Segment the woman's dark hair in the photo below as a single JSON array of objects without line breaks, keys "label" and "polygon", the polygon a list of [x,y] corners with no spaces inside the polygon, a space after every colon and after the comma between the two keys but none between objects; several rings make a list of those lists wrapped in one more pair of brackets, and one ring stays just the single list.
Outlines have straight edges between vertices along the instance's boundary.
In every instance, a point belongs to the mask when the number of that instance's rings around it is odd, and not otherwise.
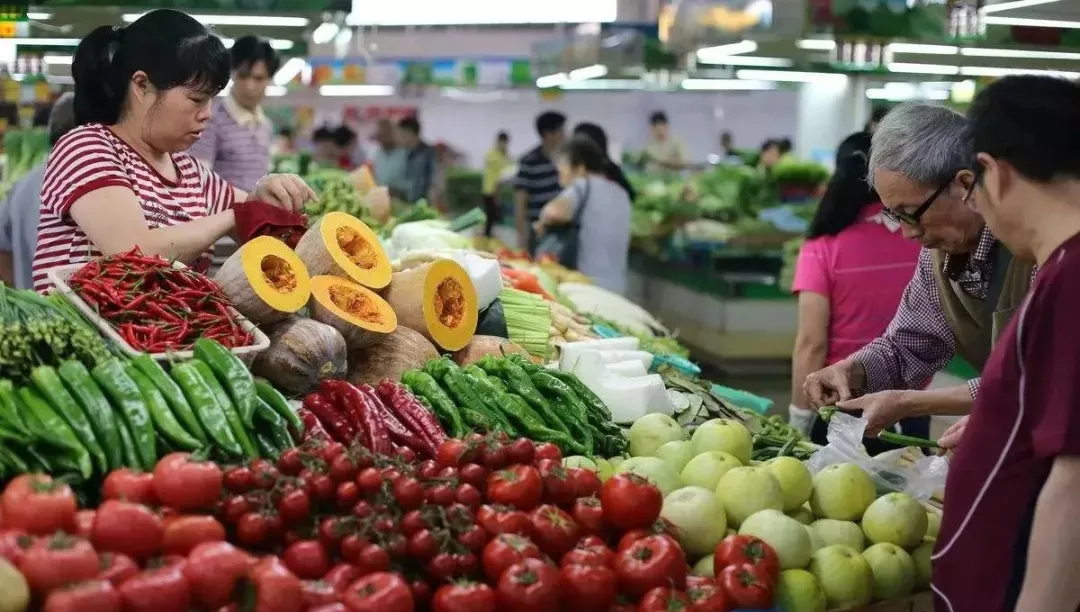
[{"label": "woman's dark hair", "polygon": [[279,54],[273,49],[270,40],[259,36],[249,35],[236,39],[230,51],[230,57],[231,69],[235,71],[251,70],[257,63],[263,62],[269,75],[273,76],[280,67],[281,61]]},{"label": "woman's dark hair", "polygon": [[777,144],[781,153],[784,154],[788,153],[793,149],[793,144],[790,138],[783,138],[779,140],[778,139]]},{"label": "woman's dark hair", "polygon": [[335,138],[334,131],[327,127],[323,126],[314,130],[312,137],[313,142],[332,142]]},{"label": "woman's dark hair", "polygon": [[565,147],[571,167],[583,166],[588,172],[605,173],[608,159],[605,153],[592,138],[581,134],[574,134]]},{"label": "woman's dark hair", "polygon": [[760,148],[760,152],[764,152],[770,148],[775,147],[779,150],[780,148],[780,144],[778,140],[772,139],[766,139],[762,144]]},{"label": "woman's dark hair", "polygon": [[601,126],[593,123],[585,122],[575,125],[573,132],[574,137],[583,136],[592,140],[600,149],[607,160],[603,172],[608,179],[616,183],[626,191],[632,202],[636,197],[636,193],[626,177],[621,167],[608,157],[608,140],[605,132]]},{"label": "woman's dark hair", "polygon": [[823,236],[835,236],[855,222],[866,205],[880,201],[878,194],[866,182],[871,136],[867,133],[861,133],[858,137],[853,136],[845,141],[851,148],[849,153],[840,160],[824,195],[810,224],[807,237],[811,239]]},{"label": "woman's dark hair", "polygon": [[85,37],[77,47],[72,64],[74,82],[76,120],[79,125],[94,122],[110,125],[119,122],[132,76],[137,72],[144,72],[158,92],[181,86],[187,86],[207,95],[217,95],[229,82],[230,63],[229,55],[221,40],[195,19],[184,13],[169,9],[159,9],[147,13],[126,27],[100,26]]},{"label": "woman's dark hair", "polygon": [[332,139],[335,145],[342,147],[346,147],[351,145],[357,137],[357,134],[349,128],[345,126],[340,126],[332,131]]}]

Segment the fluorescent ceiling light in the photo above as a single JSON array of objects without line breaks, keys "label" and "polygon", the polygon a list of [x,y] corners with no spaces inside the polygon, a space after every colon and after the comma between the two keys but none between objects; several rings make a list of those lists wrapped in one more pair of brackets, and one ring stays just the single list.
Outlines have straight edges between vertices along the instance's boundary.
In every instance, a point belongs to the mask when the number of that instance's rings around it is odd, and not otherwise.
[{"label": "fluorescent ceiling light", "polygon": [[45,55],[42,59],[46,65],[71,65],[74,57],[70,55]]},{"label": "fluorescent ceiling light", "polygon": [[794,71],[741,69],[736,72],[737,79],[785,82],[818,83],[845,83],[848,77],[842,74]]},{"label": "fluorescent ceiling light", "polygon": [[1010,0],[984,6],[979,10],[983,15],[1009,10],[1013,10],[1053,3],[1059,0]]},{"label": "fluorescent ceiling light", "polygon": [[8,42],[13,43],[19,46],[65,46],[76,47],[80,43],[81,39],[77,38],[14,38],[5,40]]},{"label": "fluorescent ceiling light", "polygon": [[1080,53],[1075,53],[1051,51],[1038,51],[1018,49],[1001,49],[970,47],[960,48],[961,55],[973,57],[1010,58],[1027,59],[1046,59],[1075,60],[1080,59]]},{"label": "fluorescent ceiling light", "polygon": [[[295,44],[294,41],[282,39],[271,39],[270,44],[273,49],[280,50],[289,50],[293,48]],[[231,48],[235,41],[229,38],[220,37],[223,43],[226,48]]]},{"label": "fluorescent ceiling light", "polygon": [[758,45],[755,41],[749,40],[745,40],[740,42],[703,48],[698,50],[697,54],[699,58],[709,56],[725,56],[749,53],[753,53],[757,51]]},{"label": "fluorescent ceiling light", "polygon": [[1072,21],[1041,19],[1028,18],[1000,17],[991,15],[983,18],[982,21],[987,25],[994,25],[1017,26],[1074,29],[1080,28],[1080,21]]},{"label": "fluorescent ceiling light", "polygon": [[692,78],[683,80],[680,84],[681,88],[685,90],[698,91],[758,91],[771,90],[776,88],[775,82],[756,80],[732,79],[701,79]]},{"label": "fluorescent ceiling light", "polygon": [[273,77],[274,84],[282,86],[286,85],[304,70],[307,66],[307,62],[303,58],[295,57],[287,60]]},{"label": "fluorescent ceiling light", "polygon": [[894,53],[930,54],[933,55],[956,55],[960,49],[956,46],[948,45],[937,45],[910,43],[889,43],[887,49]]},{"label": "fluorescent ceiling light", "polygon": [[882,100],[898,102],[916,100],[928,100],[941,101],[948,100],[950,95],[949,90],[922,90],[915,88],[909,92],[901,92],[884,88],[871,88],[866,90],[866,98],[874,100]]},{"label": "fluorescent ceiling light", "polygon": [[674,84],[655,83],[637,79],[595,79],[580,81],[568,81],[558,87],[564,90],[614,91],[669,91],[674,89]]},{"label": "fluorescent ceiling light", "polygon": [[886,64],[886,69],[892,72],[898,73],[917,74],[954,75],[959,75],[960,70],[960,66],[937,64],[907,63],[902,63],[895,62]]},{"label": "fluorescent ceiling light", "polygon": [[543,76],[537,78],[535,83],[537,88],[546,88],[559,87],[571,81],[567,73],[557,73]]},{"label": "fluorescent ceiling light", "polygon": [[330,42],[339,32],[340,28],[337,24],[329,22],[325,22],[321,24],[312,32],[311,37],[313,43],[318,44],[325,44]]},{"label": "fluorescent ceiling light", "polygon": [[383,96],[390,96],[394,94],[395,90],[393,86],[385,85],[324,85],[319,87],[319,92],[321,96]]},{"label": "fluorescent ceiling light", "polygon": [[1080,78],[1080,72],[1074,72],[1047,70],[1023,69],[997,67],[985,67],[969,66],[960,69],[960,74],[964,76],[981,77],[999,77],[1013,75],[1032,75],[1051,76],[1060,78],[1071,79]]},{"label": "fluorescent ceiling light", "polygon": [[796,42],[797,47],[804,50],[809,50],[830,51],[836,49],[836,44],[834,40],[828,39],[802,39]]},{"label": "fluorescent ceiling light", "polygon": [[36,12],[32,11],[27,13],[27,19],[32,20],[48,20],[53,18],[53,14],[49,12]]},{"label": "fluorescent ceiling light", "polygon": [[569,79],[573,81],[580,81],[601,78],[608,74],[608,69],[605,65],[599,64],[594,65],[570,71],[568,75]]},{"label": "fluorescent ceiling light", "polygon": [[585,23],[610,23],[615,21],[618,11],[618,0],[544,0],[540,2],[494,2],[488,0],[403,0],[353,0],[352,11],[345,22],[349,25],[380,26],[502,25],[523,24]]},{"label": "fluorescent ceiling light", "polygon": [[744,66],[781,68],[787,68],[795,65],[792,60],[785,58],[764,57],[756,56],[733,56],[711,57],[708,59],[702,59],[699,55],[698,62],[702,64],[713,65]]},{"label": "fluorescent ceiling light", "polygon": [[[206,25],[254,26],[275,27],[306,27],[310,20],[304,17],[263,16],[259,15],[208,15],[192,14],[191,17]],[[130,23],[144,15],[146,13],[129,13],[121,16],[124,21]]]}]

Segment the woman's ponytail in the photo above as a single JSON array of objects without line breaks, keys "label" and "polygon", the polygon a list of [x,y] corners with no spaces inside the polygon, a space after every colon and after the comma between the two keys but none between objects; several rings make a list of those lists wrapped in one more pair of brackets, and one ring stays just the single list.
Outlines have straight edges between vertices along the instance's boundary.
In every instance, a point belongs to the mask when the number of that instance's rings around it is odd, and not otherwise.
[{"label": "woman's ponytail", "polygon": [[100,26],[82,39],[75,52],[72,65],[72,73],[74,81],[74,111],[77,126],[96,122],[110,125],[118,122],[123,106],[128,78],[117,67],[117,56],[121,51],[125,29],[111,26]]}]

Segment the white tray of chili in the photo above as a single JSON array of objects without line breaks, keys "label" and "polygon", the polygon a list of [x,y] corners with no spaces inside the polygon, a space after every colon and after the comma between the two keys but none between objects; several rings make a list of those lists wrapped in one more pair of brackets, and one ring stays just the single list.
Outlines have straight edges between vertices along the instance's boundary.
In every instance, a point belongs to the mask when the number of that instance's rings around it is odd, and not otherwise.
[{"label": "white tray of chili", "polygon": [[[56,267],[46,273],[55,290],[59,292],[81,312],[112,342],[126,353],[134,356],[146,352],[153,358],[160,361],[182,360],[194,358],[193,350],[151,352],[138,350],[129,342],[115,325],[100,315],[98,309],[90,305],[69,283],[71,278],[88,263],[80,263]],[[253,323],[229,305],[224,308],[242,332],[249,334],[251,338],[251,344],[230,348],[231,352],[235,354],[249,366],[257,354],[270,347],[270,338]],[[179,269],[185,268],[184,263],[174,262],[173,267]],[[208,277],[203,278],[212,283]]]}]

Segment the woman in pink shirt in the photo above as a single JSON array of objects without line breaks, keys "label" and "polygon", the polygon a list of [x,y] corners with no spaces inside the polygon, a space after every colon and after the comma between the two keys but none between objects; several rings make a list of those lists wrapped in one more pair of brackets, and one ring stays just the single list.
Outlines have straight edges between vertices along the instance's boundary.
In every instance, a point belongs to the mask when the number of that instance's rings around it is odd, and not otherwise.
[{"label": "woman in pink shirt", "polygon": [[[865,182],[871,135],[866,133],[853,138],[843,158],[837,160],[837,168],[809,228],[807,239],[799,254],[792,291],[798,296],[798,328],[793,356],[792,401],[789,411],[791,423],[806,433],[812,431],[815,441],[824,442],[825,425],[817,421],[802,392],[803,380],[809,374],[843,359],[883,333],[894,315],[902,293],[912,276],[919,253],[919,245],[902,237],[899,226],[884,216],[878,195]],[[929,418],[903,420],[901,426],[906,434],[928,436]],[[875,441],[868,441],[868,451],[882,450]]]}]

